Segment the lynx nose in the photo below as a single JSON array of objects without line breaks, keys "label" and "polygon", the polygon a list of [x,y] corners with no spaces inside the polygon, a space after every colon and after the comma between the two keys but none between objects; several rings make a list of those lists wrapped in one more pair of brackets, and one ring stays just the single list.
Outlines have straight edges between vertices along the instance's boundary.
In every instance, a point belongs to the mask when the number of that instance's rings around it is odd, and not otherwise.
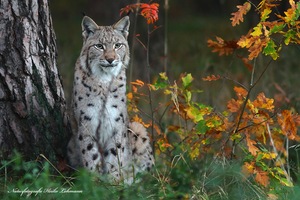
[{"label": "lynx nose", "polygon": [[111,65],[114,60],[114,58],[106,58],[106,59],[109,63],[109,65],[110,63]]}]

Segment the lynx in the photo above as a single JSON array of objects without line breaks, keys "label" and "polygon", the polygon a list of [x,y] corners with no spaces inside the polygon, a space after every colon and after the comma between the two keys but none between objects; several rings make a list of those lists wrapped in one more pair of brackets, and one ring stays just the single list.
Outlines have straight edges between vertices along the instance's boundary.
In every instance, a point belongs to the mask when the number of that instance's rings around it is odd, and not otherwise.
[{"label": "lynx", "polygon": [[125,71],[129,61],[129,48],[127,40],[130,22],[128,15],[111,26],[99,26],[90,18],[85,16],[82,21],[83,46],[79,57],[76,63],[73,88],[72,108],[76,124],[74,133],[68,145],[68,155],[70,163],[73,167],[84,167],[90,170],[109,175],[114,180],[118,182],[123,180],[128,183],[131,183],[136,173],[144,171],[150,170],[154,163],[152,148],[150,142],[146,129],[140,124],[136,122],[129,123],[126,102],[126,75]]}]

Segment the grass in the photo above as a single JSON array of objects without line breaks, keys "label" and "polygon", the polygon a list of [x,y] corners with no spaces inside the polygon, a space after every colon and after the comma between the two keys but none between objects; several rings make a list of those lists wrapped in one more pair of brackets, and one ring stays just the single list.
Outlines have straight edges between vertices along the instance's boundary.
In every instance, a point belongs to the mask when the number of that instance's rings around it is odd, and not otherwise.
[{"label": "grass", "polygon": [[174,156],[170,163],[162,160],[157,160],[157,164],[150,174],[144,174],[138,177],[139,181],[130,186],[121,184],[117,185],[111,184],[105,181],[105,178],[97,174],[93,174],[85,170],[80,170],[73,173],[58,173],[56,168],[48,161],[44,158],[40,157],[35,161],[24,161],[19,153],[15,153],[15,156],[10,160],[1,162],[2,166],[0,169],[1,176],[0,181],[0,194],[4,200],[18,199],[22,198],[31,199],[63,199],[67,200],[86,199],[101,199],[105,200],[118,199],[178,199],[192,199],[196,200],[221,199],[237,200],[240,199],[271,199],[272,195],[276,195],[280,199],[293,199],[300,193],[299,184],[292,188],[284,187],[277,182],[273,190],[269,191],[263,189],[250,178],[247,179],[241,172],[241,164],[225,160],[219,160],[211,158],[207,158],[202,160],[190,160],[182,154],[178,154]]}]

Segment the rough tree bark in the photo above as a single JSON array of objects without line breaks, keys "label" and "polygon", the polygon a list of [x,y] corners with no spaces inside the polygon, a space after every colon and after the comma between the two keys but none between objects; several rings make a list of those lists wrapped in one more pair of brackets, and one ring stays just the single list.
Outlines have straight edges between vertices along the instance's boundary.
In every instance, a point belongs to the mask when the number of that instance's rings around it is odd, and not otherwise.
[{"label": "rough tree bark", "polygon": [[70,134],[71,130],[69,124],[66,110],[64,94],[60,78],[58,73],[56,60],[57,52],[55,38],[49,8],[48,0],[0,0],[0,116],[0,160],[8,158],[14,149],[20,152],[28,159],[35,159],[41,152],[51,160],[56,160],[57,156],[62,156],[67,142],[67,138]]}]

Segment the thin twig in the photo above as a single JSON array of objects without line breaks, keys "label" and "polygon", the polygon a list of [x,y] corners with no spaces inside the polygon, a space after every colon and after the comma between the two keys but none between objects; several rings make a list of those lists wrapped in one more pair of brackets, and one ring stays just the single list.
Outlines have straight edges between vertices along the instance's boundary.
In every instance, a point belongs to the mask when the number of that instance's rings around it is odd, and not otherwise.
[{"label": "thin twig", "polygon": [[[269,135],[270,141],[273,148],[274,153],[277,155],[279,155],[277,150],[275,146],[275,144],[273,140],[269,125],[270,124],[266,123],[267,131]],[[289,174],[286,170],[282,161],[280,160],[282,159],[278,159],[279,162],[282,170],[283,170],[284,174],[285,175],[287,180],[292,183],[291,178]]]},{"label": "thin twig", "polygon": [[[233,134],[237,133],[239,131],[239,127],[241,123],[243,115],[244,114],[247,103],[250,97],[251,92],[252,90],[257,84],[263,76],[264,75],[266,71],[269,67],[272,61],[272,59],[270,59],[266,66],[258,78],[255,82],[253,82],[254,80],[255,64],[252,70],[251,77],[250,88],[249,86],[248,92],[244,101],[238,120],[236,127],[233,132]],[[234,155],[236,143],[236,140],[233,141],[231,157],[235,156]]]},{"label": "thin twig", "polygon": [[[132,56],[129,69],[129,82],[132,82],[133,76],[133,69],[134,63],[135,59],[134,61],[134,56]],[[139,6],[137,6],[134,19],[133,28],[133,36],[136,37],[137,21],[138,12]],[[131,44],[131,50],[130,54],[133,55],[134,53],[135,40],[133,37]],[[140,0],[137,0],[137,3],[140,3]],[[129,87],[129,91],[131,91],[131,87]]]},{"label": "thin twig", "polygon": [[[151,84],[151,75],[150,58],[150,37],[151,35],[150,26],[148,23],[147,28],[147,42],[146,49],[147,47],[146,58],[146,64],[148,80],[148,84]],[[152,138],[154,138],[154,115],[153,106],[152,95],[150,87],[146,87],[148,88],[149,100],[150,113],[151,119],[151,132]],[[152,148],[155,153],[155,142],[153,139],[152,143]]]}]

